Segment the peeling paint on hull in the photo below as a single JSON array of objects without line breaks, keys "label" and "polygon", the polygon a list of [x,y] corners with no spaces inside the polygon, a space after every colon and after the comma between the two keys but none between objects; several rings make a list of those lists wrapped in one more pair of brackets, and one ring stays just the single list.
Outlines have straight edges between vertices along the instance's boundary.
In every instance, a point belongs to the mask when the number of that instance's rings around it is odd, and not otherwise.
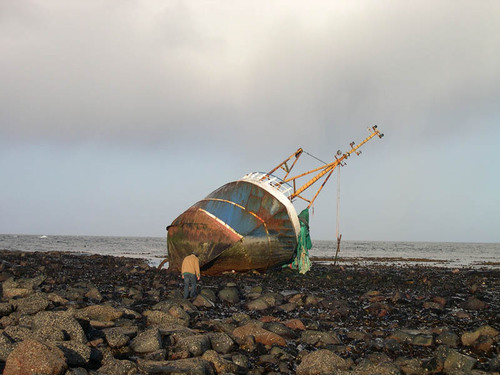
[{"label": "peeling paint on hull", "polygon": [[268,183],[255,178],[248,177],[227,184],[214,191],[204,199],[195,204],[174,220],[168,228],[167,240],[169,256],[170,270],[179,271],[183,258],[196,251],[199,255],[201,268],[205,274],[215,274],[229,271],[264,270],[290,262],[295,253],[299,228],[298,218],[294,207],[286,196]]}]

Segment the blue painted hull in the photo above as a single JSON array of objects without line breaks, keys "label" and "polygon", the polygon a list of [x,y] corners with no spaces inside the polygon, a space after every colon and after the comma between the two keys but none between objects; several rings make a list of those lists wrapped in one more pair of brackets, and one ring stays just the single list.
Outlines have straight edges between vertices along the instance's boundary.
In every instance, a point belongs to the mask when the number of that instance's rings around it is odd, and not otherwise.
[{"label": "blue painted hull", "polygon": [[253,178],[243,178],[243,179],[226,184],[195,204],[177,218],[168,229],[167,239],[170,265],[170,269],[179,270],[183,258],[194,252],[199,253],[200,263],[205,273],[214,274],[228,271],[263,270],[290,262],[295,254],[299,227],[297,215],[291,203],[283,193],[269,184]]}]

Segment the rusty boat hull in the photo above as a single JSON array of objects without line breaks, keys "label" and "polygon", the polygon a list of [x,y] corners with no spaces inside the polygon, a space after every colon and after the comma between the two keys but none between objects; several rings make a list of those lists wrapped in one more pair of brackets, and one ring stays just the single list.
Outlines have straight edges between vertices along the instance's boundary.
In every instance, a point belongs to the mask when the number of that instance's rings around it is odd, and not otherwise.
[{"label": "rusty boat hull", "polygon": [[170,271],[179,271],[184,257],[193,253],[199,254],[201,270],[206,274],[215,274],[230,271],[264,270],[289,263],[295,255],[297,244],[297,238],[300,228],[298,217],[294,207],[286,195],[286,191],[281,184],[273,185],[273,181],[261,179],[261,174],[255,173],[246,176],[239,180],[225,184],[191,207],[174,220],[167,230],[167,241]]}]

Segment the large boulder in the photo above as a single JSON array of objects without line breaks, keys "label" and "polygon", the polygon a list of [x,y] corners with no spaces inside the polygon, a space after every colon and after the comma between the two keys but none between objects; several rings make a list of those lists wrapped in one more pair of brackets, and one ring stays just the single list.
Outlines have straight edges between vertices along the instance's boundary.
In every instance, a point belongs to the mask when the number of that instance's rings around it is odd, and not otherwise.
[{"label": "large boulder", "polygon": [[312,375],[321,374],[334,373],[338,370],[348,369],[349,365],[344,359],[329,350],[325,349],[321,349],[308,354],[302,359],[302,360],[296,371],[297,375]]},{"label": "large boulder", "polygon": [[42,311],[46,310],[50,303],[48,299],[44,294],[40,293],[36,293],[23,298],[15,299],[11,301],[12,304],[17,311],[24,314],[32,315]]},{"label": "large boulder", "polygon": [[39,375],[55,375],[64,374],[68,366],[65,360],[63,352],[56,347],[36,340],[29,339],[22,342],[11,352],[7,359],[5,364],[4,375],[36,374]]},{"label": "large boulder", "polygon": [[[82,343],[86,343],[87,339],[84,331],[82,327],[72,315],[71,312],[58,312],[44,311],[36,314],[33,318],[31,328],[34,333],[48,339],[53,339],[51,332],[62,331],[65,340],[74,340]],[[55,337],[59,337],[59,333],[58,335]]]}]

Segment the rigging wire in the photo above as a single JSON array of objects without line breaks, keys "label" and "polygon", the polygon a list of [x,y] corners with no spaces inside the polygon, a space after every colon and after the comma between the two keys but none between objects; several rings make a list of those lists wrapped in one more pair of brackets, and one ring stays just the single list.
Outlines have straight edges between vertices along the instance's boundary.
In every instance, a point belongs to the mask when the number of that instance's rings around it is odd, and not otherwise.
[{"label": "rigging wire", "polygon": [[337,197],[336,218],[336,228],[337,246],[336,253],[334,261],[334,265],[337,265],[338,255],[340,251],[340,245],[342,236],[339,232],[339,221],[340,194],[340,168],[338,168],[337,189]]},{"label": "rigging wire", "polygon": [[303,151],[304,153],[317,160],[325,165],[327,164],[329,163],[327,163],[315,156],[311,154],[304,150]]}]

